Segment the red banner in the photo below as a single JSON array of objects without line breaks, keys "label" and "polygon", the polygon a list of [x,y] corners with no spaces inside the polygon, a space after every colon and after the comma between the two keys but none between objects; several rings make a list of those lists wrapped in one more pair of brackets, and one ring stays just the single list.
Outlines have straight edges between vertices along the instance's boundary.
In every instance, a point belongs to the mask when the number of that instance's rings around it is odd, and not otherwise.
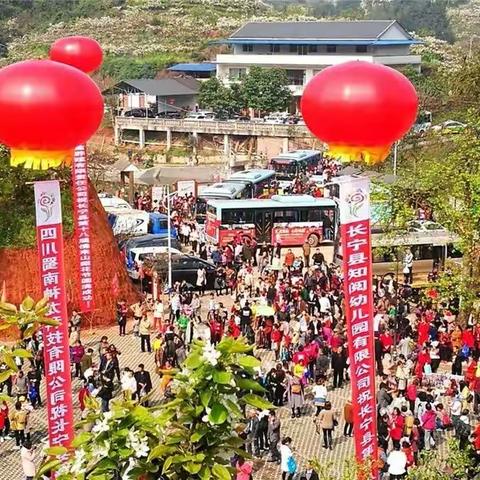
[{"label": "red banner", "polygon": [[58,181],[44,181],[34,183],[38,251],[40,267],[41,282],[43,294],[49,298],[49,317],[58,321],[59,325],[55,327],[48,326],[42,329],[43,340],[47,398],[47,406],[49,441],[50,446],[70,446],[74,436],[73,401],[72,393],[68,328],[68,318],[65,282],[63,237],[60,186]]},{"label": "red banner", "polygon": [[373,315],[372,270],[370,228],[369,180],[365,178],[357,178],[340,184],[340,215],[343,262],[345,303],[347,326],[354,421],[355,452],[358,461],[376,460],[378,447],[377,440],[374,338]]},{"label": "red banner", "polygon": [[93,298],[93,278],[91,254],[90,231],[90,223],[88,193],[88,173],[86,153],[84,145],[79,145],[75,150],[72,175],[74,206],[74,215],[75,233],[77,245],[77,255],[79,271],[80,297],[80,311],[83,313],[90,312],[94,309]]}]

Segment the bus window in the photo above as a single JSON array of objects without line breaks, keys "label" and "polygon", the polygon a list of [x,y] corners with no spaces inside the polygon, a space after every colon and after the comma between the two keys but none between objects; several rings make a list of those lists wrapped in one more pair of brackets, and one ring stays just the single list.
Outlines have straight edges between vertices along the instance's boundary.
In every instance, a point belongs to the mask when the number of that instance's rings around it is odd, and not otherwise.
[{"label": "bus window", "polygon": [[274,213],[274,222],[277,223],[288,223],[297,222],[298,214],[298,210],[275,210]]},{"label": "bus window", "polygon": [[308,221],[314,222],[318,222],[322,221],[322,212],[320,209],[316,208],[314,209],[309,209],[308,214]]},{"label": "bus window", "polygon": [[307,222],[309,221],[309,217],[310,211],[307,209],[301,209],[303,210],[299,210],[299,221],[302,222]]},{"label": "bus window", "polygon": [[216,216],[217,211],[216,207],[215,207],[211,205],[207,205],[207,212],[215,216]]},{"label": "bus window", "polygon": [[222,223],[227,224],[238,224],[253,223],[253,210],[239,210],[225,209],[222,213]]}]

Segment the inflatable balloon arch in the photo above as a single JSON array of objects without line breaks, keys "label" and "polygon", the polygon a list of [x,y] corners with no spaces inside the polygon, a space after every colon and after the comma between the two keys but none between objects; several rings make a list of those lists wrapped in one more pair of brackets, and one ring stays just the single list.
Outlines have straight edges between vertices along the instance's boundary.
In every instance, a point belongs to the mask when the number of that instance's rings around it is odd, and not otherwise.
[{"label": "inflatable balloon arch", "polygon": [[[101,46],[91,38],[75,36],[60,39],[52,45],[48,60],[32,60],[16,63],[0,69],[0,142],[11,148],[11,166],[42,170],[71,165],[75,223],[81,292],[81,311],[88,312],[93,308],[94,284],[92,279],[89,234],[88,175],[85,144],[100,126],[104,107],[100,90],[88,75],[100,67],[103,56]],[[344,162],[356,162],[372,165],[384,162],[393,144],[409,131],[417,116],[418,100],[414,87],[406,77],[392,68],[362,61],[353,61],[326,68],[319,73],[306,85],[301,102],[301,110],[306,124],[312,134],[326,144],[328,156]],[[344,182],[340,181],[339,202],[346,313],[354,414],[355,451],[358,462],[371,462],[374,470],[377,453],[372,280],[370,227],[369,182],[365,177],[350,178]],[[50,316],[58,320],[58,327],[45,327],[45,360],[47,377],[49,440],[51,446],[70,446],[74,434],[67,331],[68,319],[66,303],[60,189],[58,180],[34,182],[38,249],[42,289],[50,300]],[[48,369],[52,362],[56,368]]]}]

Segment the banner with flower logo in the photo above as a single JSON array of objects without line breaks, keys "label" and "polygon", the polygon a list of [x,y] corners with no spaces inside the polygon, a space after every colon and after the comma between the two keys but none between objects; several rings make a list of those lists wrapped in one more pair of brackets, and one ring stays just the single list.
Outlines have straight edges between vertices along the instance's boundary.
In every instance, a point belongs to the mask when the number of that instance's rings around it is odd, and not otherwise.
[{"label": "banner with flower logo", "polygon": [[49,308],[48,317],[58,321],[58,326],[47,326],[42,329],[47,397],[47,406],[49,441],[50,446],[70,446],[74,436],[74,428],[68,329],[68,318],[65,282],[63,234],[60,186],[59,181],[43,181],[34,183],[38,254],[39,258],[40,276],[43,295],[49,299]]},{"label": "banner with flower logo", "polygon": [[352,390],[352,403],[354,411],[354,432],[356,457],[359,462],[375,461],[377,452],[375,368],[373,313],[372,268],[370,232],[370,213],[369,182],[368,178],[360,177],[340,182],[340,217],[344,283],[345,305]]}]

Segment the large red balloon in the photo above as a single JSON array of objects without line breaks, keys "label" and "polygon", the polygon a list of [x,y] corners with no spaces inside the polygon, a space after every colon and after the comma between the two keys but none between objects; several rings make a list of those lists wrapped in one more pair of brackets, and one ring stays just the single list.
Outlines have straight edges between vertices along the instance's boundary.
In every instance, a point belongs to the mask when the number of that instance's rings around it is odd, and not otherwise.
[{"label": "large red balloon", "polygon": [[100,90],[91,78],[77,69],[60,63],[47,60],[31,60],[16,63],[0,69],[0,143],[6,144],[12,149],[12,165],[24,164],[28,168],[47,168],[70,162],[74,147],[87,141],[95,132],[101,123],[103,115],[103,100]]},{"label": "large red balloon", "polygon": [[103,59],[103,52],[101,47],[97,41],[91,38],[82,36],[70,36],[55,41],[51,47],[49,55],[51,60],[67,64],[77,68],[86,73],[90,73],[96,70],[101,66]]},{"label": "large red balloon", "polygon": [[351,61],[327,68],[316,75],[306,86],[301,101],[301,110],[306,124],[313,134],[329,145],[332,155],[337,154],[351,160],[366,160],[369,164],[381,161],[388,155],[391,145],[409,131],[415,120],[418,106],[418,97],[412,84],[403,74],[386,66],[360,61]]}]

